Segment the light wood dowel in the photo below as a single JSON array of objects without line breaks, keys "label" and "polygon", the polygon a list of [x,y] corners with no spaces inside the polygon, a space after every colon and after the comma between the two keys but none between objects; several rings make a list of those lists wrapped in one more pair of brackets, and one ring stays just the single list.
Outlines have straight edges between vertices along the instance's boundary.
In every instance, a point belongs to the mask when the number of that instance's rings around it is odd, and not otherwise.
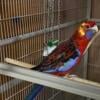
[{"label": "light wood dowel", "polygon": [[99,83],[88,80],[80,78],[76,76],[71,75],[67,75],[63,78],[65,78],[75,81],[80,82],[84,84],[88,84],[94,86],[98,86],[100,89],[100,84]]},{"label": "light wood dowel", "polygon": [[9,58],[5,58],[5,62],[11,64],[16,65],[22,67],[29,68],[30,69],[37,66],[23,62],[13,59]]}]

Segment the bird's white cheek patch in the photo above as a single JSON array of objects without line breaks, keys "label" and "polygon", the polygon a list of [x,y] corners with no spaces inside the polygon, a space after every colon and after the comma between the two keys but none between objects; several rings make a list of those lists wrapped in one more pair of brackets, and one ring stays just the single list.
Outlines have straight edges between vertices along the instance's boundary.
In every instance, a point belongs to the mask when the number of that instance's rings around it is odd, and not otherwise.
[{"label": "bird's white cheek patch", "polygon": [[88,28],[93,30],[97,32],[98,32],[98,28],[97,25],[92,26],[94,27]]}]

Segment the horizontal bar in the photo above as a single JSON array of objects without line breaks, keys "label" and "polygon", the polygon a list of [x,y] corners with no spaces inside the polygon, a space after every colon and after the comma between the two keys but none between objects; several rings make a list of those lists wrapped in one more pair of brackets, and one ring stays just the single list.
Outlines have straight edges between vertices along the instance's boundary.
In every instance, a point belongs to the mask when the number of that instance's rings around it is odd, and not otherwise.
[{"label": "horizontal bar", "polygon": [[5,75],[19,79],[24,80],[26,81],[35,83],[43,85],[49,87],[62,90],[63,91],[79,95],[92,98],[94,99],[98,99],[100,100],[100,84],[96,85],[94,84],[90,84],[86,81],[87,82],[83,83],[79,81],[75,81],[69,78],[63,78],[51,75],[48,74],[35,71],[23,68],[21,68],[17,66],[6,64],[0,63],[0,74]]},{"label": "horizontal bar", "polygon": [[99,28],[100,26],[100,22],[96,24],[98,25]]},{"label": "horizontal bar", "polygon": [[95,18],[91,18],[91,20],[96,21],[98,23],[99,22],[100,24],[100,19]]},{"label": "horizontal bar", "polygon": [[2,46],[10,44],[20,40],[22,40],[34,37],[36,35],[50,32],[55,31],[59,29],[67,27],[78,23],[84,20],[87,20],[85,18],[83,19],[74,21],[70,22],[69,22],[55,26],[47,28],[37,31],[29,33],[28,33],[21,35],[9,38],[2,40],[0,40],[0,46]]},{"label": "horizontal bar", "polygon": [[93,18],[89,19],[95,21],[98,26],[100,26],[100,19]]}]

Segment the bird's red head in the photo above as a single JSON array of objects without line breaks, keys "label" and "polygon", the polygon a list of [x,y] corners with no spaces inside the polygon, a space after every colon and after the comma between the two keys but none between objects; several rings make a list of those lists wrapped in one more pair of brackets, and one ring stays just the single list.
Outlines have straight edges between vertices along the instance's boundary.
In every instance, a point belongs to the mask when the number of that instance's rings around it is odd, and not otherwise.
[{"label": "bird's red head", "polygon": [[89,28],[94,27],[96,24],[96,22],[92,21],[87,21],[85,22],[84,22],[80,25],[87,28]]},{"label": "bird's red head", "polygon": [[93,34],[97,32],[98,30],[98,26],[97,28],[96,22],[92,21],[86,21],[81,24],[76,32],[76,34],[78,37],[82,37],[88,34],[88,31],[91,31],[92,33]]},{"label": "bird's red head", "polygon": [[83,53],[90,40],[92,39],[94,35],[98,30],[98,28],[95,22],[93,21],[85,21],[87,22],[83,22],[76,31],[74,35],[73,34],[73,39],[76,43],[81,53]]}]

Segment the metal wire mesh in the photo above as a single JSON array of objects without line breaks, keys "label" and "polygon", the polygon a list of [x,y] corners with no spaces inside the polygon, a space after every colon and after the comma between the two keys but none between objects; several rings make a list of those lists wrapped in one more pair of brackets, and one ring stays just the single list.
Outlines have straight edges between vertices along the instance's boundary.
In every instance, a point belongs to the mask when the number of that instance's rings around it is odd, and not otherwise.
[{"label": "metal wire mesh", "polygon": [[[85,0],[35,0],[0,0],[0,62],[4,62],[4,58],[8,57],[32,64],[36,65],[40,63],[40,62],[43,58],[42,54],[44,45],[49,39],[59,39],[61,42],[67,39],[71,36],[77,25],[77,24],[70,26],[67,29],[66,27],[60,28],[60,25],[72,21],[76,21],[80,19],[86,18],[87,5],[87,1]],[[24,98],[31,90],[33,84],[31,83],[16,79],[6,76],[0,75],[0,84],[1,88],[0,93],[0,100],[24,100]],[[63,96],[63,92],[59,91],[60,90],[51,89],[46,87],[36,98],[36,100],[64,100]],[[58,29],[54,30],[53,26],[57,26],[58,24]],[[33,33],[30,36],[29,33]]]},{"label": "metal wire mesh", "polygon": [[99,45],[100,39],[100,35],[95,41],[91,47],[89,51],[89,55],[88,66],[88,79],[93,81],[100,82],[100,78],[97,77],[100,76],[100,43]]}]

